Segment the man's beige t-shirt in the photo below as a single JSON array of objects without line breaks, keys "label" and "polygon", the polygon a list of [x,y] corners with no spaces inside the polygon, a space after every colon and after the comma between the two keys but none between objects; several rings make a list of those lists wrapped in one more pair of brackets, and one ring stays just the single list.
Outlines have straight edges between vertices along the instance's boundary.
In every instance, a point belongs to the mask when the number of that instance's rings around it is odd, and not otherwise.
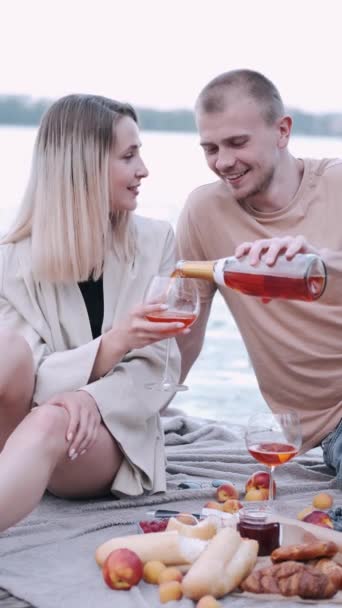
[{"label": "man's beige t-shirt", "polygon": [[[303,451],[315,446],[340,423],[342,415],[342,272],[328,267],[328,280],[326,290],[320,299],[314,302],[274,300],[265,305],[261,300],[206,281],[198,281],[202,303],[211,301],[218,287],[237,323],[251,359],[261,391],[270,408],[275,412],[290,408],[296,409],[300,415],[303,433]],[[245,241],[289,235],[304,235],[310,243],[319,249],[326,248],[337,252],[337,261],[342,251],[342,160],[334,159],[317,160],[305,159],[302,182],[294,198],[288,206],[275,212],[259,212],[246,206],[242,207],[233,197],[227,186],[221,181],[198,188],[190,196],[179,219],[177,232],[178,258],[190,260],[213,260],[233,255],[236,246]],[[195,341],[202,341],[203,328],[195,324],[186,341]]]}]

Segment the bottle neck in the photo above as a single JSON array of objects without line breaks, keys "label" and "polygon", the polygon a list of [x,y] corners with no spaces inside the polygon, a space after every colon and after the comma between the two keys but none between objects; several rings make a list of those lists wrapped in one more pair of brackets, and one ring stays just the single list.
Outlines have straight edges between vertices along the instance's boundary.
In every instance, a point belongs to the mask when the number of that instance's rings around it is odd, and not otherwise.
[{"label": "bottle neck", "polygon": [[177,263],[176,268],[172,275],[187,278],[204,279],[209,280],[223,286],[226,286],[224,278],[227,270],[232,260],[236,260],[232,256],[230,257],[222,258],[217,260],[205,261],[192,261],[182,260]]},{"label": "bottle neck", "polygon": [[188,261],[182,260],[177,262],[176,269],[173,274],[173,276],[177,276],[187,278],[204,279],[214,281],[214,269],[215,261]]}]

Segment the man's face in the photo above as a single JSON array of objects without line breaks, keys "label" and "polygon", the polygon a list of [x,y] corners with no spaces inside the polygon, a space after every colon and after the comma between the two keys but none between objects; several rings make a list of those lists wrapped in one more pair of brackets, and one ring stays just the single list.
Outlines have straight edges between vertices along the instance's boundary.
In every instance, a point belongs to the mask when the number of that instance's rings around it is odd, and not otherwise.
[{"label": "man's face", "polygon": [[280,127],[281,119],[271,126],[267,124],[260,108],[254,100],[246,96],[245,92],[237,91],[227,96],[225,109],[219,112],[207,113],[201,109],[197,110],[196,118],[202,147],[204,151],[209,168],[230,187],[235,198],[239,201],[253,200],[267,194],[273,182],[280,157],[281,149],[285,147],[287,143]]}]

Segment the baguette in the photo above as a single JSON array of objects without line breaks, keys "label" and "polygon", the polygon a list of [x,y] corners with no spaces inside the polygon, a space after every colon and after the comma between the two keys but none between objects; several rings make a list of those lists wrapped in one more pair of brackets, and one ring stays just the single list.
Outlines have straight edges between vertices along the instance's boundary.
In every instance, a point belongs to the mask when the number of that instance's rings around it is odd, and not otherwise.
[{"label": "baguette", "polygon": [[204,540],[209,540],[215,535],[217,531],[217,524],[208,518],[202,521],[195,525],[184,524],[175,518],[171,517],[168,522],[167,526],[166,531],[170,531],[174,530],[178,531],[180,535],[191,538],[196,538]]},{"label": "baguette", "polygon": [[220,598],[236,588],[252,569],[256,562],[258,550],[258,543],[254,540],[241,539],[239,533],[233,529],[228,527],[220,530],[209,543],[207,547],[191,567],[181,583],[184,595],[190,599],[197,600],[206,595],[211,595],[216,598]]},{"label": "baguette", "polygon": [[169,566],[173,565],[190,564],[197,558],[206,546],[206,542],[196,538],[187,538],[182,536],[176,531],[165,532],[167,531],[139,535],[139,534],[122,537],[116,537],[107,541],[98,547],[95,554],[95,559],[99,566],[102,566],[108,555],[113,551],[120,548],[126,548],[135,552],[144,563],[151,560],[158,560]]}]

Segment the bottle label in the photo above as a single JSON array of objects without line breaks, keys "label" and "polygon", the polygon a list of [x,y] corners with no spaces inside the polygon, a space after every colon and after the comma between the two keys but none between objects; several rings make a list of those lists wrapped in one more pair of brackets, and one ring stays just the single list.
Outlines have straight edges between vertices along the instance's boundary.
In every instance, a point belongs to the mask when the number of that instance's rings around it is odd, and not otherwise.
[{"label": "bottle label", "polygon": [[214,278],[215,282],[219,285],[226,286],[225,284],[224,277],[224,268],[226,260],[226,259],[222,258],[222,259],[217,260],[214,266],[213,275],[214,273]]}]

